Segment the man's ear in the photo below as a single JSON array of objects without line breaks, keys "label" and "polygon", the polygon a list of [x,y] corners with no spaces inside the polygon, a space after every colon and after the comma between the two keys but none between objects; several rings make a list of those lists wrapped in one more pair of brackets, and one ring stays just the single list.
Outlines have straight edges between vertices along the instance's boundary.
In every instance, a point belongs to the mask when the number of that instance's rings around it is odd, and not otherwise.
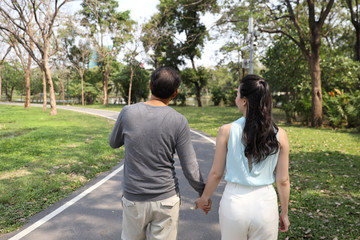
[{"label": "man's ear", "polygon": [[179,89],[177,89],[172,95],[171,97],[172,99],[176,97],[179,92]]},{"label": "man's ear", "polygon": [[151,81],[149,81],[149,88],[151,92]]}]

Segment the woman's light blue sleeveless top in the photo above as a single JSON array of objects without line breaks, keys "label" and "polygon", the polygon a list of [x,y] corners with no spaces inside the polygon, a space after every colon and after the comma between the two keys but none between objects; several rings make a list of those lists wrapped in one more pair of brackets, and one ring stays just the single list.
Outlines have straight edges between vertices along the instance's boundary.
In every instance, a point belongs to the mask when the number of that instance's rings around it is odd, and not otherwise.
[{"label": "woman's light blue sleeveless top", "polygon": [[[245,119],[246,118],[242,117],[236,121],[232,123],[228,142],[228,146],[226,161],[226,173],[224,179],[228,182],[237,183],[241,185],[252,186],[259,186],[268,185],[274,183],[275,179],[275,168],[277,164],[278,159],[279,151],[275,154],[269,156],[263,161],[257,164],[253,163],[251,173],[248,165],[248,160],[245,154],[245,147],[242,141],[242,137],[243,129],[245,125]],[[277,138],[278,140],[278,133]]]}]

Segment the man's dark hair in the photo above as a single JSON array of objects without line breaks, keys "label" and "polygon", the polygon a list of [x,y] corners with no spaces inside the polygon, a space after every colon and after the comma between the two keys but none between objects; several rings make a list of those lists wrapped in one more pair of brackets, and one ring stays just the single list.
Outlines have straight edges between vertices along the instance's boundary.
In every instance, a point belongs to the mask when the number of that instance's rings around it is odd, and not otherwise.
[{"label": "man's dark hair", "polygon": [[155,96],[162,99],[166,99],[170,97],[179,87],[181,82],[181,79],[179,73],[174,69],[170,67],[160,67],[152,72],[151,79],[151,93]]}]

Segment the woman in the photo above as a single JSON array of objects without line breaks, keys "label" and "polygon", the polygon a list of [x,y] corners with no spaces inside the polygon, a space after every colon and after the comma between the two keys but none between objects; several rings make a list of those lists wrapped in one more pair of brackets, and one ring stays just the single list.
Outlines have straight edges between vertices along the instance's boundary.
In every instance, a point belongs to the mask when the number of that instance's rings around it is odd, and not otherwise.
[{"label": "woman", "polygon": [[272,118],[272,100],[269,86],[265,80],[256,75],[248,75],[241,80],[236,99],[236,104],[243,117],[232,123],[224,125],[219,129],[216,141],[216,148],[213,165],[208,177],[206,186],[202,195],[196,202],[196,207],[201,208],[207,213],[211,206],[210,198],[222,177],[226,166],[225,179],[227,183],[219,206],[219,218],[222,240],[253,239],[277,239],[279,217],[276,192],[272,184],[276,181],[277,189],[281,206],[279,231],[287,232],[290,224],[288,217],[288,206],[290,190],[290,185],[288,169],[289,165],[289,146],[287,134],[283,129],[277,127]]}]

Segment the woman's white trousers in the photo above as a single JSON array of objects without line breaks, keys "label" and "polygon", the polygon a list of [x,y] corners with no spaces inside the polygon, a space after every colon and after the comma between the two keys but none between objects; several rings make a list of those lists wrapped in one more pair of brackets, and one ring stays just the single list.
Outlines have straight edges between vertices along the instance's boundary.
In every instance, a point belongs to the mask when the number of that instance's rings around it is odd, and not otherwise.
[{"label": "woman's white trousers", "polygon": [[278,236],[278,228],[279,216],[276,191],[272,185],[262,186],[258,187],[246,186],[233,183],[227,183],[220,203],[219,212],[219,220],[221,228],[221,232],[222,240],[276,240]]}]

